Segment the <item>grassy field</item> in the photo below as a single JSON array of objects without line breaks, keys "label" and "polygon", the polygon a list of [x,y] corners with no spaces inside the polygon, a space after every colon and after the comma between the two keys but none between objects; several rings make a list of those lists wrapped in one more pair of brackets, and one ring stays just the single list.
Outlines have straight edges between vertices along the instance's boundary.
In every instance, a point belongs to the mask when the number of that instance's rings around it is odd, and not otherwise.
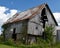
[{"label": "grassy field", "polygon": [[18,48],[16,47],[6,45],[0,44],[0,48]]},{"label": "grassy field", "polygon": [[34,45],[29,45],[25,46],[25,45],[17,47],[7,45],[1,44],[0,43],[0,48],[60,48],[60,44],[58,45],[52,46],[54,47],[50,46],[46,46]]}]

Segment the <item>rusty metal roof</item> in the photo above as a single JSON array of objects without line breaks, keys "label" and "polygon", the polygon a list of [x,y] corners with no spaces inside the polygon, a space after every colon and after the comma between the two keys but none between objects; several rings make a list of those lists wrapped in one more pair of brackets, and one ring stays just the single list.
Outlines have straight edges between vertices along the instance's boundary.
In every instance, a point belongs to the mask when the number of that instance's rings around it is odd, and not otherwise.
[{"label": "rusty metal roof", "polygon": [[42,10],[45,6],[45,4],[42,4],[42,5],[35,7],[25,11],[20,13],[16,13],[16,14],[12,16],[14,17],[9,18],[4,24],[15,22],[20,21],[25,19],[29,19],[33,17],[38,13],[39,13],[39,10]]}]

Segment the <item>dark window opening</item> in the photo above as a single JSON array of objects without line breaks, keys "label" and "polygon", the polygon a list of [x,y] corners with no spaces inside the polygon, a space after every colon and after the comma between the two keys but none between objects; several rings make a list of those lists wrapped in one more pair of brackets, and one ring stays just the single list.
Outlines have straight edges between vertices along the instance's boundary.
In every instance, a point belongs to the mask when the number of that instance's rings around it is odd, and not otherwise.
[{"label": "dark window opening", "polygon": [[38,27],[35,28],[38,29]]},{"label": "dark window opening", "polygon": [[45,7],[42,11],[42,15],[41,13],[42,16],[46,15],[46,12]]},{"label": "dark window opening", "polygon": [[41,20],[43,24],[43,28],[45,28],[45,24],[48,20],[46,13],[46,9],[44,8],[42,11],[41,16]]},{"label": "dark window opening", "polygon": [[45,7],[42,11],[41,16],[41,20],[43,20],[48,21],[46,13],[46,11]]},{"label": "dark window opening", "polygon": [[16,32],[16,28],[14,28],[13,31],[12,37],[14,40],[15,42],[17,34],[14,32]]},{"label": "dark window opening", "polygon": [[15,34],[16,30],[16,28],[13,29],[13,34]]}]

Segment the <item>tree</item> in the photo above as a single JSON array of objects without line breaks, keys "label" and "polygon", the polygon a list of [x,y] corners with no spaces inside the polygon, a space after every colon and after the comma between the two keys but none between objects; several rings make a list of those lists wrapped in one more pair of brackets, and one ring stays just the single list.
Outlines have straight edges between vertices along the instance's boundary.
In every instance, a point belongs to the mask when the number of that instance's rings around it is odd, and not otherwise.
[{"label": "tree", "polygon": [[3,28],[2,32],[3,38],[4,36],[4,42],[5,40],[5,33],[6,29],[11,25],[9,24],[10,25],[6,24],[4,25],[2,25],[2,30]]}]

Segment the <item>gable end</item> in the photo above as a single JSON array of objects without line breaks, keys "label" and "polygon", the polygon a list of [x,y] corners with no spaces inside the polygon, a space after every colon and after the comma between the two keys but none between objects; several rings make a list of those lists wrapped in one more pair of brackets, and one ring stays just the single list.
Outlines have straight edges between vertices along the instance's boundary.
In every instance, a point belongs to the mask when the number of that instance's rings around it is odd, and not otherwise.
[{"label": "gable end", "polygon": [[48,5],[46,3],[45,7],[46,6],[50,13],[56,25],[57,27],[58,25],[58,24],[53,15]]}]

